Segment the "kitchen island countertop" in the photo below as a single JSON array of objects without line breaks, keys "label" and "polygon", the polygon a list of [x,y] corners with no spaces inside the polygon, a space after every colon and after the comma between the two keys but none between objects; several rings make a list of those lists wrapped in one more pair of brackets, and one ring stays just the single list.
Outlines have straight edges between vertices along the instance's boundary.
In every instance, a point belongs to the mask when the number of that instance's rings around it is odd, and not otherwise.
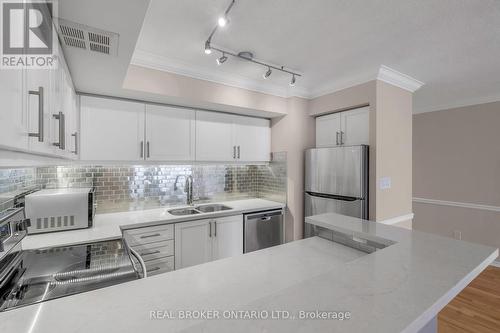
[{"label": "kitchen island countertop", "polygon": [[[382,239],[389,238],[394,244],[373,253],[367,254],[318,237],[314,237],[230,258],[224,259],[106,288],[0,313],[0,332],[94,332],[334,332],[417,332],[436,316],[445,305],[489,264],[498,256],[497,249],[438,236],[360,220],[347,220],[334,214],[325,214],[307,218],[307,222],[346,232],[355,231],[358,236],[369,235]],[[275,317],[239,320],[229,319],[179,319],[179,310],[204,310],[231,311],[236,315],[250,311]],[[316,310],[332,313],[350,313],[350,319],[313,319],[297,320],[302,312],[314,314]],[[289,313],[291,318],[283,318],[280,314]]]}]

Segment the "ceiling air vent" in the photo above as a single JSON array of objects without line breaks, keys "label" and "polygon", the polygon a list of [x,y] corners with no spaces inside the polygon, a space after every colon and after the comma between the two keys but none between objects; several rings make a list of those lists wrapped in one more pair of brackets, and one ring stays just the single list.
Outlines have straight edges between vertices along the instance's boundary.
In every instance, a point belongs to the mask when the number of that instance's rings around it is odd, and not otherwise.
[{"label": "ceiling air vent", "polygon": [[112,32],[102,30],[62,19],[57,19],[58,32],[63,46],[73,47],[92,52],[97,52],[103,54],[117,56],[119,35]]}]

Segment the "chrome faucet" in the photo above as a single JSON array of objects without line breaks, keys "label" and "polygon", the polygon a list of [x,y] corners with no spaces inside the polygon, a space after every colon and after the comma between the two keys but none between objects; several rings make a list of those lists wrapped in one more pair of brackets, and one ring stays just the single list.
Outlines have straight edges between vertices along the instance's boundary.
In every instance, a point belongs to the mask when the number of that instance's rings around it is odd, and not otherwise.
[{"label": "chrome faucet", "polygon": [[193,203],[193,177],[190,175],[189,175],[184,178],[186,178],[185,182],[185,186],[184,190],[186,194],[186,204],[188,205],[192,205]]}]

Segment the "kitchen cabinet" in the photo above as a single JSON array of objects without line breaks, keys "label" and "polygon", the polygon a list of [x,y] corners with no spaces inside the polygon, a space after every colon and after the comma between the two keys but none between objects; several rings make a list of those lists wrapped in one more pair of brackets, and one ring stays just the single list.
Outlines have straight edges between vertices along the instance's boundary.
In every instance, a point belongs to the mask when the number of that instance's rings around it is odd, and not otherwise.
[{"label": "kitchen cabinet", "polygon": [[204,219],[189,222],[177,223],[175,226],[175,267],[178,269],[200,264],[211,261],[212,257],[212,246],[211,223],[212,220]]},{"label": "kitchen cabinet", "polygon": [[153,105],[146,105],[145,124],[146,131],[145,132],[146,151],[145,155],[147,160],[164,161],[193,161],[195,158],[195,111],[190,109]]},{"label": "kitchen cabinet", "polygon": [[364,107],[322,116],[316,118],[316,145],[318,148],[323,147],[329,147],[343,145],[352,145],[369,144],[369,107]]},{"label": "kitchen cabinet", "polygon": [[232,115],[224,113],[197,111],[196,116],[196,161],[269,161],[271,149],[271,136],[270,121],[266,119]]},{"label": "kitchen cabinet", "polygon": [[131,161],[143,159],[145,155],[144,128],[144,119],[145,107],[143,103],[134,102],[115,99],[103,98],[88,96],[80,96],[80,102],[81,106],[80,110],[81,124],[81,160],[110,161]]},{"label": "kitchen cabinet", "polygon": [[175,226],[175,265],[176,269],[192,266],[210,261],[238,255],[243,253],[243,220],[242,215],[231,216],[213,219],[206,219],[189,222],[177,223]]},{"label": "kitchen cabinet", "polygon": [[241,215],[233,216],[221,218],[214,220],[212,224],[213,230],[213,254],[212,259],[215,260],[239,255],[243,253],[243,219]]},{"label": "kitchen cabinet", "polygon": [[[144,262],[148,276],[154,275],[174,270],[174,228],[173,224],[166,224],[162,225],[123,230],[123,234],[127,244],[131,248],[141,257]],[[134,262],[137,266],[140,263]]]},{"label": "kitchen cabinet", "polygon": [[227,114],[215,112],[197,111],[196,114],[196,161],[230,161],[236,159],[236,148],[233,142],[233,126],[234,116]]},{"label": "kitchen cabinet", "polygon": [[2,109],[0,113],[0,145],[5,148],[28,150],[28,122],[26,110],[24,104],[26,100],[23,86],[24,82],[23,78],[25,73],[21,70],[2,70],[0,77],[0,99],[2,102]]},{"label": "kitchen cabinet", "polygon": [[234,127],[234,135],[233,142],[236,147],[237,152],[236,157],[238,161],[270,161],[271,145],[271,136],[270,121],[266,119],[247,117],[239,116],[235,116],[233,125]]}]

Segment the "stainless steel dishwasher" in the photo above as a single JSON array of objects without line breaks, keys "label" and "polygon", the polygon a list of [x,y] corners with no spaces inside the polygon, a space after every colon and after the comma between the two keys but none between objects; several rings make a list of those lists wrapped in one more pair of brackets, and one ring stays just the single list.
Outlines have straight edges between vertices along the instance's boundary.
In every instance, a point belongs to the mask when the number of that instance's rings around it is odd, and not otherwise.
[{"label": "stainless steel dishwasher", "polygon": [[284,238],[283,232],[284,228],[283,223],[283,209],[271,210],[248,214],[244,214],[244,253],[250,252],[278,245],[283,244]]}]

